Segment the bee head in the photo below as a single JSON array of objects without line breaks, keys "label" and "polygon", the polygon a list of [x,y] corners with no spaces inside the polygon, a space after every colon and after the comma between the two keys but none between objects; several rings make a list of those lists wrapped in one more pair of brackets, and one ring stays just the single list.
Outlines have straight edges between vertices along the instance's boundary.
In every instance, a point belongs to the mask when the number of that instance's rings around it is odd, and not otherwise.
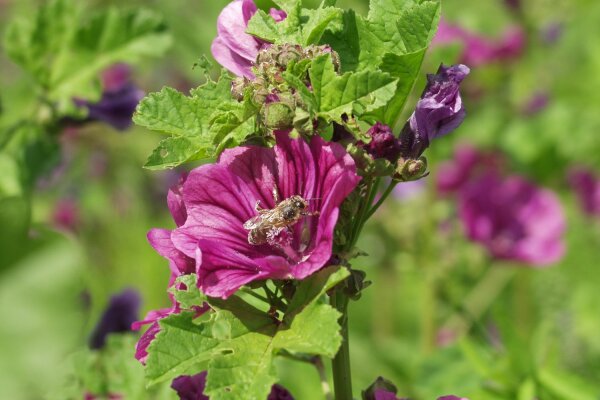
[{"label": "bee head", "polygon": [[305,210],[308,206],[308,202],[300,196],[297,195],[292,197],[292,203],[294,207],[300,210]]}]

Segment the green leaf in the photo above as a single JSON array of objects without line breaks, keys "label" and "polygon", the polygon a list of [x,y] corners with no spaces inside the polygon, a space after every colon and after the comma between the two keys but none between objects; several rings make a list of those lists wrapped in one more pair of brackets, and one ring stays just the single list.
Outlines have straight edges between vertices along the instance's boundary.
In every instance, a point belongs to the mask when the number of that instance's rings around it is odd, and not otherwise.
[{"label": "green leaf", "polygon": [[256,111],[247,103],[237,103],[230,96],[230,81],[225,75],[217,81],[210,81],[190,91],[190,97],[172,88],[166,87],[159,92],[149,94],[139,103],[133,119],[136,124],[170,136],[161,142],[149,157],[145,167],[151,169],[173,168],[185,162],[215,157],[222,149],[239,144],[249,134],[253,132],[253,117]]},{"label": "green leaf", "polygon": [[338,321],[340,314],[328,304],[319,301],[323,294],[349,275],[347,270],[331,267],[317,273],[302,282],[290,304],[290,309],[282,321],[277,322],[271,316],[247,303],[237,296],[233,296],[226,300],[208,298],[214,310],[209,320],[195,324],[191,312],[172,316],[160,321],[161,331],[150,346],[146,373],[151,383],[167,380],[183,373],[196,373],[204,369],[209,370],[205,392],[211,399],[257,399],[266,398],[272,385],[277,379],[273,361],[276,354],[282,350],[293,353],[306,353],[333,357],[341,344]]},{"label": "green leaf", "polygon": [[327,28],[333,32],[342,29],[341,20],[342,10],[334,7],[321,7],[316,9],[306,9],[302,10],[302,19],[306,21],[302,26],[302,44],[305,45],[318,44]]},{"label": "green leaf", "polygon": [[161,56],[171,44],[171,39],[161,18],[154,13],[146,10],[124,11],[112,8],[97,14],[88,19],[82,17],[72,1],[64,0],[52,0],[43,5],[33,20],[17,20],[8,27],[5,39],[7,51],[11,58],[29,72],[46,91],[50,100],[70,102],[72,97],[81,97],[93,100],[99,97],[101,89],[98,82],[98,76],[101,71],[117,62],[135,63],[147,57]]},{"label": "green leaf", "polygon": [[[196,274],[190,274],[181,276],[176,279],[176,284],[172,286],[169,290],[182,309],[190,309],[195,306],[202,306],[207,299],[205,295],[200,290],[197,285],[198,278]],[[177,289],[178,284],[185,284],[185,290]]]},{"label": "green leaf", "polygon": [[268,42],[279,44],[290,43],[303,45],[318,44],[322,36],[326,30],[336,31],[342,28],[341,21],[342,10],[332,7],[322,7],[315,9],[302,9],[299,1],[290,1],[281,7],[289,13],[286,19],[280,22],[276,22],[272,17],[260,9],[251,19],[248,24],[246,32]]},{"label": "green leaf", "polygon": [[419,51],[427,47],[436,31],[440,16],[441,7],[439,1],[424,1],[424,2],[408,7],[401,12],[397,23],[397,27],[403,49],[403,53],[411,53]]},{"label": "green leaf", "polygon": [[383,106],[392,98],[396,90],[397,80],[388,74],[377,71],[365,71],[354,73],[348,72],[341,76],[336,75],[330,55],[324,55],[314,59],[309,72],[317,109],[320,116],[332,121],[341,122],[343,114],[351,115],[358,107],[368,112]]},{"label": "green leaf", "polygon": [[167,138],[161,141],[148,158],[143,167],[152,170],[160,170],[168,168],[173,168],[190,161],[203,159],[207,159],[213,156],[214,146],[209,142],[203,142],[197,138],[192,138],[177,136]]}]

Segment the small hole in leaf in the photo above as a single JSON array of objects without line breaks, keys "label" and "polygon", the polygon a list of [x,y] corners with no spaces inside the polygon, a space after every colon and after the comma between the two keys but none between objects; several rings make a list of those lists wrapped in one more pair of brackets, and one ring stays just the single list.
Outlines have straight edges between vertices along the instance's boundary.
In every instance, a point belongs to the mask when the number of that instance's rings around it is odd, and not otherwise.
[{"label": "small hole in leaf", "polygon": [[233,350],[229,349],[223,349],[225,350],[221,350],[221,354],[224,355],[229,355],[234,353]]},{"label": "small hole in leaf", "polygon": [[170,152],[166,149],[161,149],[160,152],[160,156],[163,158],[167,157],[169,153]]}]

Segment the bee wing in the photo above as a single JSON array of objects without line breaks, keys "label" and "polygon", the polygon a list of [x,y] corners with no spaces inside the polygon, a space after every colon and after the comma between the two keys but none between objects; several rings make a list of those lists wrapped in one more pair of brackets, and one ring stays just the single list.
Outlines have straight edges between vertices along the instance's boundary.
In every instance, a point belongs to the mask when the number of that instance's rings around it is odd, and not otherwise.
[{"label": "bee wing", "polygon": [[258,215],[248,220],[244,223],[243,228],[247,230],[255,229],[261,226],[263,219],[262,215]]}]

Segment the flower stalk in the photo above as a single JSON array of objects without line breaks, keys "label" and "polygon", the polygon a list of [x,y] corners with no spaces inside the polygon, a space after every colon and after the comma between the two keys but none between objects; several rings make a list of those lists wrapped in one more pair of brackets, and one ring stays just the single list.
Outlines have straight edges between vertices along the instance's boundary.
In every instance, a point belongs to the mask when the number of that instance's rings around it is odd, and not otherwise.
[{"label": "flower stalk", "polygon": [[348,308],[349,298],[345,295],[341,289],[337,289],[331,297],[331,305],[339,311],[342,315],[340,318],[340,324],[341,328],[340,333],[342,336],[342,344],[332,362],[332,367],[335,396],[335,400],[353,400],[352,391],[351,372],[349,348],[348,323]]}]

